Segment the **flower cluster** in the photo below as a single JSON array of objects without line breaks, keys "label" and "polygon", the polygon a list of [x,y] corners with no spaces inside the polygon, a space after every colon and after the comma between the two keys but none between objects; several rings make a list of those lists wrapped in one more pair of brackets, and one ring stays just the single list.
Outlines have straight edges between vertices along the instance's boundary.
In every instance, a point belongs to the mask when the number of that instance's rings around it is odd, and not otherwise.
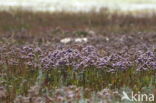
[{"label": "flower cluster", "polygon": [[129,69],[133,66],[136,66],[137,64],[137,68],[136,69],[138,70],[144,67],[148,67],[147,70],[154,69],[156,68],[155,62],[156,64],[156,56],[154,52],[155,51],[145,52],[146,53],[142,52],[141,54],[137,53],[136,54],[134,58],[131,54],[125,53],[116,53],[105,56],[101,56],[96,48],[92,46],[86,46],[80,50],[74,49],[70,49],[56,50],[52,52],[50,52],[42,58],[41,59],[41,63],[43,68],[45,69],[49,69],[65,67],[71,67],[74,69],[84,69],[89,67],[94,68],[102,68],[106,70],[108,71],[106,72],[120,71],[124,71]]},{"label": "flower cluster", "polygon": [[136,51],[122,50],[117,52],[104,54],[108,51],[101,53],[102,50],[93,46],[83,46],[79,48],[66,47],[59,49],[54,50],[50,50],[50,47],[46,49],[43,49],[47,47],[38,47],[29,45],[25,45],[23,46],[2,46],[0,49],[1,53],[0,54],[0,67],[4,64],[11,66],[17,66],[22,65],[33,68],[52,69],[60,69],[71,68],[74,70],[83,70],[86,68],[92,68],[103,69],[108,72],[112,72],[129,70],[131,67],[135,66],[137,71],[144,70],[155,70],[156,68],[156,55],[155,51],[150,50],[146,52],[144,51],[140,51],[134,50]]},{"label": "flower cluster", "polygon": [[140,53],[139,56],[136,60],[136,62],[137,62],[139,66],[137,70],[139,71],[144,70],[156,70],[156,53],[154,52],[149,51],[145,53]]},{"label": "flower cluster", "polygon": [[5,65],[13,66],[24,65],[33,67],[37,67],[38,66],[38,62],[37,58],[38,60],[40,56],[42,51],[39,47],[32,47],[28,45],[20,47],[15,46],[5,47],[6,46],[2,47],[1,46],[0,52],[1,50],[0,57],[0,65],[7,64]]}]

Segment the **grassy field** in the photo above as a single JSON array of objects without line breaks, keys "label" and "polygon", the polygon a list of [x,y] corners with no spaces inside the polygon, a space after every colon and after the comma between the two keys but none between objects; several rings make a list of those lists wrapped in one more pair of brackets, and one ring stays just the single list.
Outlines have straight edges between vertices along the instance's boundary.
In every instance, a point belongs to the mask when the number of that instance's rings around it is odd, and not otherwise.
[{"label": "grassy field", "polygon": [[[146,13],[140,13],[138,17],[132,13],[123,14],[117,11],[113,13],[106,9],[102,9],[99,13],[94,12],[94,11],[87,13],[78,12],[80,13],[58,12],[53,13],[45,12],[32,12],[26,11],[0,12],[0,103],[141,103],[136,101],[131,101],[121,100],[123,90],[128,94],[132,92],[139,93],[137,92],[152,94],[156,96],[156,40],[156,14],[147,18]],[[60,42],[65,38],[72,39],[68,42]],[[81,38],[86,38],[85,40],[81,40]],[[142,103],[146,103],[146,101],[141,101]],[[156,102],[155,100],[151,102],[152,103]]]}]

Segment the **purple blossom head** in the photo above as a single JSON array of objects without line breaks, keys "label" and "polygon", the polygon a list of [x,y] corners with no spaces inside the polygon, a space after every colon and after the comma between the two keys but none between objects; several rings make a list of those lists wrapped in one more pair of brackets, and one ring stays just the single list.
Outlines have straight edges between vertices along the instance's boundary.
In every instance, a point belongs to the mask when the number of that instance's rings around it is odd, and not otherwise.
[{"label": "purple blossom head", "polygon": [[97,51],[95,47],[91,46],[87,46],[83,48],[81,52],[87,55],[90,54],[97,54]]},{"label": "purple blossom head", "polygon": [[33,50],[34,49],[28,46],[24,46],[23,49],[24,50],[28,52],[32,52]]},{"label": "purple blossom head", "polygon": [[38,47],[34,49],[34,52],[40,54],[42,52],[41,48]]}]

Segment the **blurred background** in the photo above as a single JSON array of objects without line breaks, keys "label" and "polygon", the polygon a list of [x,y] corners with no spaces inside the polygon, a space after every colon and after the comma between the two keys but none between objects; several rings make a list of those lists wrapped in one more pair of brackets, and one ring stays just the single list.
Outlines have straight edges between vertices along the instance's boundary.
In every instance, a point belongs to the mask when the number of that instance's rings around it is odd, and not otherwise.
[{"label": "blurred background", "polygon": [[13,9],[23,9],[37,11],[63,11],[61,10],[70,11],[75,11],[73,12],[79,11],[83,11],[87,12],[92,10],[99,11],[99,9],[104,7],[108,8],[112,10],[117,9],[125,11],[130,10],[143,10],[147,9],[151,10],[156,9],[156,0],[0,0],[0,10],[9,10],[10,8]]},{"label": "blurred background", "polygon": [[26,35],[31,34],[29,35],[35,34],[39,35],[40,34],[45,35],[45,33],[50,34],[52,30],[68,31],[83,30],[81,31],[87,30],[85,31],[96,29],[94,30],[101,31],[104,27],[106,32],[117,32],[122,31],[120,32],[139,31],[156,31],[156,24],[155,26],[156,18],[156,0],[0,0],[0,34],[14,34],[18,33],[20,34],[24,32]]}]

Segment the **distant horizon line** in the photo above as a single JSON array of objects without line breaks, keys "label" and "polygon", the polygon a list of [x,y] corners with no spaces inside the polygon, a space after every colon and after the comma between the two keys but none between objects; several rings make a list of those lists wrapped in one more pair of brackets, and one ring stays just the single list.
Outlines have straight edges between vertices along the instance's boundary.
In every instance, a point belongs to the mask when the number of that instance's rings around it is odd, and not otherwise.
[{"label": "distant horizon line", "polygon": [[118,4],[114,3],[108,3],[102,2],[104,3],[93,2],[89,2],[83,3],[85,2],[79,3],[81,2],[77,2],[73,3],[75,2],[70,3],[64,2],[59,3],[55,2],[50,4],[48,3],[31,3],[33,2],[18,3],[14,1],[15,2],[0,2],[1,9],[0,10],[19,9],[17,8],[19,8],[23,10],[40,11],[48,11],[52,12],[59,11],[80,12],[78,11],[88,12],[93,10],[98,12],[101,8],[108,8],[110,10],[116,10],[127,11],[144,10],[156,10],[156,3],[152,4],[153,3],[149,4],[142,4],[144,3],[139,4],[135,4],[129,3],[131,4],[126,3],[122,3]]}]

